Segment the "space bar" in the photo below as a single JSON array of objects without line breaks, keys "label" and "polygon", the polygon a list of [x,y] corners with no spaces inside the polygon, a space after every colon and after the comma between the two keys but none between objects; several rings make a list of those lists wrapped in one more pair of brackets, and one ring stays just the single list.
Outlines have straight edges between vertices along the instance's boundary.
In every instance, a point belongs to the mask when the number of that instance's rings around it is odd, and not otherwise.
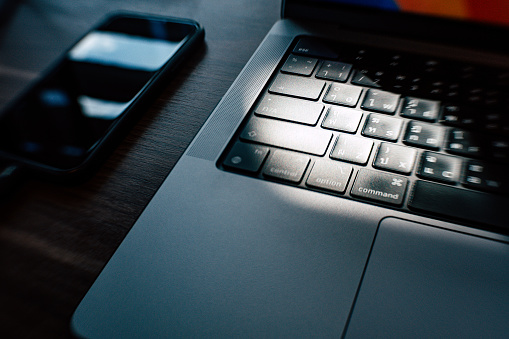
[{"label": "space bar", "polygon": [[422,181],[417,181],[414,186],[413,193],[409,203],[409,207],[414,209],[437,214],[444,216],[481,224],[486,224],[508,230],[507,212],[509,204],[509,200],[507,197],[494,195],[482,192],[465,190],[450,186]]},{"label": "space bar", "polygon": [[318,155],[324,155],[332,138],[332,133],[328,131],[314,128],[297,124],[270,119],[252,117],[241,134],[240,138],[247,141],[280,147],[311,154]]}]

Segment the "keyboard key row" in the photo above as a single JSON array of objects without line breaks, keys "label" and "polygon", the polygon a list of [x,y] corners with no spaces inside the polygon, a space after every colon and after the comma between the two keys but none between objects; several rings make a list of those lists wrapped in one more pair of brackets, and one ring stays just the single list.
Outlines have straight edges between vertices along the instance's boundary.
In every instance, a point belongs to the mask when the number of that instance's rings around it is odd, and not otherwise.
[{"label": "keyboard key row", "polygon": [[[409,205],[413,209],[434,212],[440,214],[464,217],[464,213],[472,214],[475,220],[480,218],[491,217],[492,213],[498,214],[502,211],[499,200],[485,194],[462,190],[452,187],[434,184],[429,182],[417,181]],[[351,190],[352,196],[401,207],[409,182],[407,178],[387,173],[381,173],[376,171],[360,169]],[[346,190],[354,168],[347,164],[320,160],[315,162],[306,183],[309,187],[314,187],[343,194]],[[310,162],[310,157],[287,151],[277,150],[269,159],[262,173],[266,176],[295,183],[300,182]],[[268,147],[242,143],[236,143],[224,162],[224,166],[256,172],[268,154]],[[484,168],[480,165],[470,164],[470,173],[476,173],[483,172]],[[385,153],[386,149],[381,147],[380,153]]]},{"label": "keyboard key row", "polygon": [[[306,99],[315,100],[319,98],[325,84],[324,82],[306,78],[295,77],[287,75],[279,75],[269,89],[270,93],[282,94]],[[401,115],[408,118],[434,122],[439,118],[440,108],[439,102],[411,97],[406,97],[401,110]],[[360,107],[365,110],[389,114],[395,114],[399,103],[400,96],[390,92],[374,89],[368,89]],[[339,83],[332,83],[329,86],[323,100],[326,103],[351,107],[356,107],[363,91],[362,87],[355,86]],[[448,113],[443,117],[447,121],[452,122],[457,119]],[[452,106],[449,106],[444,109],[453,110]]]},{"label": "keyboard key row", "polygon": [[[469,131],[454,127],[453,128],[431,123],[414,120],[408,120],[405,126],[405,120],[397,117],[391,117],[384,114],[370,113],[363,126],[362,135],[372,138],[396,142],[404,129],[402,140],[406,145],[437,151],[443,150],[451,154],[472,158],[487,159],[505,163],[509,162],[509,143],[504,136],[495,135],[485,136],[477,132]],[[325,108],[323,103],[278,95],[266,94],[255,110],[255,115],[283,120],[311,126],[317,125]],[[363,118],[363,111],[358,110],[343,106],[329,106],[325,117],[322,122],[321,127],[342,132],[356,133]],[[337,93],[336,100],[348,100],[349,96],[344,96],[340,99],[344,88],[348,90],[355,87],[342,84],[333,84],[325,96],[324,102],[333,102],[331,92]],[[415,107],[421,107],[419,113],[428,116],[425,112],[433,111],[429,106],[434,104],[426,100],[411,98],[405,98],[409,103],[416,99]],[[368,90],[364,101],[370,100],[370,92],[375,98],[379,94],[385,95],[384,91]]]},{"label": "keyboard key row", "polygon": [[[322,64],[330,65],[327,69],[333,69],[334,64],[348,65],[348,72],[345,68],[344,73],[352,74],[352,83],[363,86],[381,88],[406,94],[425,95],[431,98],[448,99],[459,99],[473,104],[492,107],[501,106],[507,108],[508,102],[503,88],[509,87],[509,71],[494,69],[433,58],[375,48],[369,48],[351,45],[341,44],[341,49],[336,51],[328,46],[302,38],[294,48],[292,57],[313,57],[326,60]],[[330,80],[345,82],[344,78],[336,79],[332,76]]]},{"label": "keyboard key row", "polygon": [[[261,171],[263,176],[300,185],[310,166],[309,174],[304,184],[309,187],[344,195],[352,180],[351,188],[348,192],[352,197],[402,208],[408,194],[408,207],[413,210],[440,215],[446,217],[483,223],[501,227],[505,227],[503,220],[509,201],[507,196],[494,195],[429,181],[417,180],[412,184],[410,178],[392,173],[360,168],[355,174],[353,166],[343,162],[318,159],[312,162],[310,156],[280,149],[270,150],[267,146],[237,142],[223,161],[225,167],[256,173],[267,160]],[[505,173],[495,168],[477,161],[470,161],[465,171],[464,186],[499,192],[503,189],[507,192]],[[445,158],[440,154],[425,152],[422,156],[423,162],[419,173],[422,178],[433,180],[439,178],[439,181],[459,180],[460,164],[450,161],[452,157]],[[373,167],[405,172],[413,166],[413,158],[415,150],[382,142]]]},{"label": "keyboard key row", "polygon": [[[439,122],[445,125],[464,129],[509,135],[509,115],[502,112],[487,112],[471,106],[459,105],[447,103],[441,108],[440,102],[413,97],[405,97],[401,107],[400,115],[407,118],[431,122]],[[328,87],[323,99],[325,103],[350,107],[356,107],[364,90],[366,93],[359,107],[365,110],[394,115],[398,107],[400,95],[394,93],[371,88],[366,90],[361,87],[337,82],[333,82]],[[286,95],[315,101],[319,99],[323,90],[327,83],[323,81],[286,74],[280,74],[275,80],[269,90],[270,93]],[[308,119],[302,123],[312,124]],[[476,155],[469,151],[467,155]],[[301,75],[301,73],[293,73]]]},{"label": "keyboard key row", "polygon": [[[509,191],[509,179],[505,173],[505,167],[498,165],[477,160],[467,160],[462,158],[429,151],[425,151],[420,154],[415,148],[385,142],[381,142],[377,148],[373,160],[373,168],[405,175],[415,174],[424,179],[454,185],[459,184],[478,190],[506,193]],[[258,118],[253,117],[246,127],[241,135],[241,140],[257,144],[236,143],[223,165],[251,172],[257,172],[268,153],[268,145],[309,154],[321,156],[325,155],[333,135],[329,132],[298,126],[296,130],[290,124],[278,121]],[[374,151],[375,145],[374,141],[370,139],[348,134],[340,134],[334,141],[329,157],[334,160],[363,166],[367,165]],[[301,137],[306,134],[306,138]]]},{"label": "keyboard key row", "polygon": [[473,130],[509,135],[509,116],[508,111],[488,109],[487,108],[479,109],[471,106],[461,105],[450,103],[444,103],[442,108],[443,112],[440,122],[445,125]]},{"label": "keyboard key row", "polygon": [[[325,61],[320,64],[319,59],[307,57],[300,55],[291,55],[282,68],[281,72],[303,76],[311,76],[317,64],[321,65],[316,74],[316,78],[345,83],[353,72],[351,83],[358,86],[352,87],[348,85],[338,86],[334,83],[329,87],[328,94],[324,99],[325,102],[353,107],[357,104],[362,90],[354,88],[360,86],[382,88],[379,84],[382,76],[387,73],[383,71],[355,70],[352,64],[335,61]],[[485,100],[483,106],[491,107],[505,97],[503,92],[494,86],[479,86],[470,88],[467,92],[469,100],[469,105],[460,105],[446,102],[443,106],[443,112],[440,122],[446,125],[470,129],[480,130],[505,134],[509,134],[509,116],[500,110],[486,113],[486,110],[471,105],[470,103]],[[411,97],[411,90],[405,92],[409,97],[405,98],[400,115],[409,118],[432,122],[438,121],[441,111],[439,101]],[[451,84],[447,85],[446,81],[438,80],[427,86],[422,85],[424,79],[412,77],[410,89],[415,89],[415,94],[419,93],[416,89],[422,88],[420,92],[440,93],[447,92],[445,99],[450,101],[459,96],[459,84]],[[402,90],[404,82],[407,88],[410,77],[406,75],[396,75],[389,86],[383,86],[384,89],[398,92]],[[370,104],[369,100],[364,100],[363,108],[369,110],[392,114],[393,110],[386,111],[383,105]],[[425,67],[437,68],[437,64],[431,63]],[[467,78],[473,77],[469,71],[463,75]],[[400,62],[391,59],[390,65]],[[506,109],[509,108],[509,100],[506,100]],[[285,94],[285,89],[280,89],[281,93]],[[504,79],[509,77],[500,75]],[[301,96],[298,92],[295,96]],[[338,93],[340,90],[345,93]],[[273,89],[275,93],[278,89]]]}]

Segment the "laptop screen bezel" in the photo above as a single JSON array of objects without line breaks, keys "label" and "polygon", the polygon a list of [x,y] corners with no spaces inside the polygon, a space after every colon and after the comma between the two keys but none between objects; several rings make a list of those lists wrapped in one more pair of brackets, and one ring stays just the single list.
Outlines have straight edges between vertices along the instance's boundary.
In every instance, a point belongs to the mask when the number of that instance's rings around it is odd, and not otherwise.
[{"label": "laptop screen bezel", "polygon": [[375,32],[388,35],[414,39],[430,42],[435,42],[462,47],[480,49],[498,53],[507,54],[507,49],[504,42],[509,34],[509,27],[498,26],[477,22],[409,13],[397,12],[361,6],[333,3],[320,0],[282,0],[282,18],[317,21],[337,25],[344,28],[367,32]]}]

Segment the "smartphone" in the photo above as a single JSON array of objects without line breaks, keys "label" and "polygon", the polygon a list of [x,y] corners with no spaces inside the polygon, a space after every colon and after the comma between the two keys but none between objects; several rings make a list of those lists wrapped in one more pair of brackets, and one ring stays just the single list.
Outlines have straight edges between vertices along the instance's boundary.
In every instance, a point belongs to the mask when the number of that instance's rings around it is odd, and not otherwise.
[{"label": "smartphone", "polygon": [[10,163],[46,176],[56,178],[69,178],[78,177],[94,169],[121,133],[140,112],[158,84],[162,83],[163,77],[175,69],[187,54],[203,39],[204,30],[197,22],[185,19],[119,13],[109,17],[87,33],[75,44],[34,84],[0,114],[0,158],[3,163]]}]

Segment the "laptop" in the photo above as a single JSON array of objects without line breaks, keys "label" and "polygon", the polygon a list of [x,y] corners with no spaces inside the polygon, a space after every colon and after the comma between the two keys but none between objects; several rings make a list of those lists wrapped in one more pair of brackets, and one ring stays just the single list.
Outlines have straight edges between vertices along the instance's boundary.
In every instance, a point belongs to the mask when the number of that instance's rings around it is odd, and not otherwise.
[{"label": "laptop", "polygon": [[132,337],[476,337],[506,337],[509,332],[509,224],[505,211],[509,208],[508,182],[509,144],[509,55],[505,53],[509,19],[508,3],[501,1],[365,1],[285,0],[282,5],[282,19],[275,24],[116,251],[74,313],[71,326],[76,336],[91,338]]}]

